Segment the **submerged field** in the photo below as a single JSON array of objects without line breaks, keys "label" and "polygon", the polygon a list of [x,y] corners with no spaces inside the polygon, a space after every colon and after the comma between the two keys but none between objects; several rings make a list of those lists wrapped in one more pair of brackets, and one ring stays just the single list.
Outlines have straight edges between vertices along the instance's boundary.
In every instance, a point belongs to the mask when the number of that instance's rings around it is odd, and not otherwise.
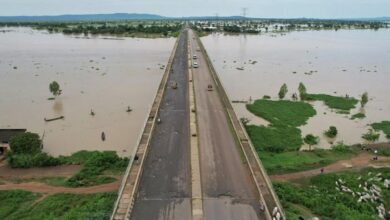
[{"label": "submerged field", "polygon": [[[390,80],[390,65],[388,61],[390,57],[390,30],[385,29],[380,31],[362,30],[317,31],[292,32],[285,34],[235,35],[212,34],[201,39],[204,43],[224,86],[232,100],[255,100],[267,95],[273,100],[278,99],[278,91],[282,84],[286,83],[288,91],[285,99],[291,100],[294,93],[298,93],[298,84],[303,81],[309,94],[315,94],[316,101],[311,102],[317,114],[300,127],[303,136],[311,133],[320,137],[320,143],[315,147],[322,148],[329,148],[332,144],[324,137],[323,132],[331,126],[336,126],[339,132],[333,142],[342,141],[346,144],[353,144],[365,142],[361,137],[370,128],[369,124],[389,120],[390,110],[390,103],[388,97],[390,89],[387,85]],[[246,117],[251,120],[250,124],[259,125],[268,125],[269,121],[260,120],[254,115],[248,112],[242,103],[235,103],[234,106],[239,117]],[[368,92],[369,100],[365,107],[361,110],[359,101],[364,92]],[[386,135],[382,132],[378,142],[388,142]],[[350,101],[346,102],[334,97],[350,97]]]},{"label": "submerged field", "polygon": [[[88,37],[56,33],[50,34],[46,31],[38,31],[27,28],[12,28],[2,27],[0,34],[0,101],[1,110],[0,119],[0,128],[25,128],[32,132],[37,133],[43,138],[45,152],[54,155],[67,155],[80,150],[116,150],[119,154],[127,156],[132,153],[152,102],[166,64],[174,44],[175,38],[146,39],[102,36]],[[60,84],[63,93],[54,100],[47,100],[52,96],[49,90],[49,83],[55,80]],[[43,118],[51,118],[64,115],[64,120],[45,122]],[[103,143],[101,139],[101,132],[105,132],[106,139]],[[125,112],[129,105],[134,110],[130,113]],[[96,115],[89,115],[92,109]]]}]

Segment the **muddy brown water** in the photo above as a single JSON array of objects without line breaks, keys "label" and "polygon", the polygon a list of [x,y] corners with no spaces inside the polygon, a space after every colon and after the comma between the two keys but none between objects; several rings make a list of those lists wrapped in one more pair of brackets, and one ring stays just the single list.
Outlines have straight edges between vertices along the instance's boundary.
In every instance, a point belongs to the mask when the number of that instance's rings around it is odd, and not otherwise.
[{"label": "muddy brown water", "polygon": [[[364,119],[349,120],[349,116],[335,113],[321,102],[312,103],[318,114],[309,120],[307,124],[301,127],[303,135],[311,133],[321,137],[321,141],[317,147],[322,148],[330,148],[329,142],[323,135],[324,130],[333,125],[339,129],[339,135],[333,142],[342,141],[348,144],[363,143],[361,135],[367,132],[368,128],[367,124],[384,120],[390,120],[390,61],[390,29],[376,31],[364,30],[316,31],[294,32],[283,35],[245,35],[229,36],[221,34],[214,34],[201,38],[227,91],[232,100],[240,100],[257,99],[269,94],[273,99],[277,99],[277,94],[281,85],[287,83],[289,91],[288,98],[297,90],[299,82],[303,82],[310,93],[322,93],[334,95],[348,95],[360,99],[360,95],[364,92],[368,92],[370,100],[364,110],[368,116]],[[267,125],[268,122],[255,116],[246,110],[245,104],[233,104],[239,117],[248,117],[253,124]],[[360,106],[350,112],[354,114],[360,111]],[[379,141],[387,141],[383,132]]]},{"label": "muddy brown water", "polygon": [[[43,31],[36,31],[29,28],[1,28],[0,30],[12,30],[0,34],[0,128],[26,128],[30,131],[44,135],[44,151],[54,155],[67,155],[79,150],[114,150],[123,155],[130,155],[134,149],[153,100],[164,70],[160,65],[166,65],[175,41],[173,38],[161,39],[115,38],[96,37],[89,39],[78,38],[59,34],[49,34]],[[53,101],[47,99],[52,96],[49,91],[49,83],[54,80],[60,83],[62,94]],[[50,122],[44,122],[44,118],[52,118],[64,115],[66,119]],[[101,134],[104,130],[107,139],[102,143]],[[134,110],[130,114],[126,112],[128,105]],[[90,115],[91,108],[95,112],[95,116]]]}]

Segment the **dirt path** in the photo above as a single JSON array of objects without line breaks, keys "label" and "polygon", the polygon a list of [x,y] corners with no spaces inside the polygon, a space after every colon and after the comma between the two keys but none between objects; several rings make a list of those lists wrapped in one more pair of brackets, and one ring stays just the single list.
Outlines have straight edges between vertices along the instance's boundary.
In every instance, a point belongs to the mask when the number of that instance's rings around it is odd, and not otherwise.
[{"label": "dirt path", "polygon": [[17,183],[10,183],[8,182],[1,185],[0,186],[0,190],[11,190],[18,189],[39,193],[51,194],[60,193],[67,193],[82,194],[86,194],[106,192],[110,192],[118,190],[120,185],[120,180],[114,181],[116,182],[106,184],[88,187],[71,188],[67,187],[61,187],[48,185],[44,183],[32,182],[16,184]]},{"label": "dirt path", "polygon": [[[324,167],[324,173],[329,173],[342,171],[354,169],[360,169],[368,167],[383,167],[390,166],[390,157],[378,157],[378,161],[372,161],[373,155],[366,153],[361,153],[361,154],[351,159],[345,160],[341,160],[337,162]],[[320,169],[314,169],[310,170],[292,173],[277,175],[273,175],[269,177],[273,180],[280,181],[285,181],[302,178],[314,176],[320,174]]]},{"label": "dirt path", "polygon": [[0,178],[9,179],[16,179],[14,178],[23,179],[31,178],[50,177],[57,177],[61,176],[66,177],[71,176],[81,169],[81,165],[64,165],[51,167],[33,168],[24,169],[20,168],[12,168],[5,163],[1,163],[3,164],[0,164]]}]

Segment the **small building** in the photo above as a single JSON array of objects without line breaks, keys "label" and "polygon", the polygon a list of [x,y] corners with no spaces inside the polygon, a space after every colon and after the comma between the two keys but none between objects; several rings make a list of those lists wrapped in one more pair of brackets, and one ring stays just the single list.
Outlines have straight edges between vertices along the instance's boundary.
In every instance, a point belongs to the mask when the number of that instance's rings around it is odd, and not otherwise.
[{"label": "small building", "polygon": [[21,133],[25,133],[26,131],[26,129],[0,129],[0,155],[2,155],[8,150],[9,146],[9,142],[12,137],[16,135]]}]

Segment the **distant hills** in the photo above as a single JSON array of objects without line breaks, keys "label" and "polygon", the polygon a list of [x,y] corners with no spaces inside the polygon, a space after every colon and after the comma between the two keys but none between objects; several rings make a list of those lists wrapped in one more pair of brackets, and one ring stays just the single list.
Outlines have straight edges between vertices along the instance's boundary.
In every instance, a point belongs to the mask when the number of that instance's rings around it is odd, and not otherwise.
[{"label": "distant hills", "polygon": [[[174,19],[197,20],[206,20],[215,19],[215,16],[184,17],[167,17],[154,14],[138,13],[115,13],[111,14],[90,14],[68,15],[42,16],[0,16],[0,22],[28,22],[51,21],[109,21],[132,20],[159,20]],[[390,17],[378,17],[374,18],[361,18],[339,19],[331,19],[334,20],[350,20],[373,21],[380,21],[384,22],[386,21],[390,22]],[[224,17],[218,17],[218,19],[225,20],[237,20],[245,18],[241,16],[226,16]],[[306,20],[323,20],[321,19],[300,18]],[[276,18],[263,18],[266,19],[278,19]],[[251,19],[257,19],[255,18],[248,18]],[[296,19],[295,17],[290,19]],[[330,20],[328,19],[322,19],[325,20]]]}]

